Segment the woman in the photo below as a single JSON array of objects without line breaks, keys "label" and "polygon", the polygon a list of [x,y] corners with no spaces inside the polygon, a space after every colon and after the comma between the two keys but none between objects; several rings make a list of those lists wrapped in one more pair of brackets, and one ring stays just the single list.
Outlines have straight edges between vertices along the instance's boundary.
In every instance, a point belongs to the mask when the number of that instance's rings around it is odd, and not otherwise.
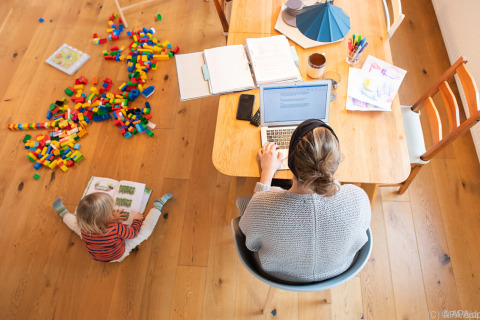
[{"label": "woman", "polygon": [[266,144],[257,152],[261,168],[261,177],[255,188],[252,198],[236,201],[242,215],[239,225],[246,238],[246,245],[248,249],[255,252],[261,270],[274,278],[288,282],[305,283],[319,281],[333,277],[346,271],[355,259],[358,251],[367,241],[366,230],[370,227],[371,211],[368,197],[362,189],[352,185],[340,185],[333,176],[338,167],[341,157],[339,142],[333,130],[320,120],[310,119],[299,125],[292,135],[289,148],[288,163],[293,174],[292,187],[288,190],[271,187],[271,182],[274,174],[281,166],[282,156],[271,142]]}]

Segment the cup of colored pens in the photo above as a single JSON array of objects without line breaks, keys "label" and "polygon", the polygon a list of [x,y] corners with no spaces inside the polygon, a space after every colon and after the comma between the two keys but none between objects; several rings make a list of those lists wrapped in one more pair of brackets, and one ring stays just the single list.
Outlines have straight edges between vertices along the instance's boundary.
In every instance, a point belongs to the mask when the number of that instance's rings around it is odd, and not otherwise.
[{"label": "cup of colored pens", "polygon": [[365,49],[368,45],[368,42],[366,41],[366,37],[363,37],[359,34],[357,38],[354,34],[351,39],[348,40],[348,54],[346,58],[346,62],[351,65],[353,65],[357,64],[361,56]]}]

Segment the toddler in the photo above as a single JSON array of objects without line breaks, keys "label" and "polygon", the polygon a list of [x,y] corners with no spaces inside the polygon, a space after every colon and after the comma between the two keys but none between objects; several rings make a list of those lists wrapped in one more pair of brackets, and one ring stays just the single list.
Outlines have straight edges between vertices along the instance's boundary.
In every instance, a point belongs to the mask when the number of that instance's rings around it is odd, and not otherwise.
[{"label": "toddler", "polygon": [[64,206],[60,198],[56,199],[53,204],[53,207],[59,216],[63,218],[63,222],[72,230],[78,234],[84,242],[90,254],[94,260],[105,262],[120,262],[127,257],[133,249],[150,236],[161,214],[161,210],[163,206],[168,200],[172,198],[172,194],[166,194],[159,199],[154,200],[153,207],[145,218],[143,214],[135,213],[131,227],[118,221],[126,218],[126,214],[119,210],[114,210],[114,201],[112,197],[106,193],[96,192],[85,196],[80,202],[78,206],[76,215],[71,214]]}]

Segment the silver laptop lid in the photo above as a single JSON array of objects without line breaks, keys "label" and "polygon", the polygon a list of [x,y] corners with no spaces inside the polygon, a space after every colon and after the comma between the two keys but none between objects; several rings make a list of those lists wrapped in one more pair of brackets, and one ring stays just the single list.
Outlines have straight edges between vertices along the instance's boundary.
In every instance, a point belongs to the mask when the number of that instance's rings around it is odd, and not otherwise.
[{"label": "silver laptop lid", "polygon": [[261,127],[284,126],[298,125],[305,120],[313,118],[328,122],[330,105],[331,80],[318,80],[316,81],[307,81],[283,83],[269,84],[260,86],[260,100],[261,122]]}]

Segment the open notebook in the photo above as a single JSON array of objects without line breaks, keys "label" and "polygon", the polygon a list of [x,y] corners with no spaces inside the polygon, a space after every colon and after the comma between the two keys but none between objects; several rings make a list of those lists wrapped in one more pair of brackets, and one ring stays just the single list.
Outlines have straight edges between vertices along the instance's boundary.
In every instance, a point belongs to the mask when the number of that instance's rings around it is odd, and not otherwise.
[{"label": "open notebook", "polygon": [[195,53],[177,55],[175,56],[181,101],[216,94],[228,93],[253,89],[262,84],[289,81],[298,81],[302,79],[296,63],[297,57],[294,49],[290,46],[286,37],[282,35],[263,38],[252,38],[246,40],[246,45],[234,45],[214,48]]}]

